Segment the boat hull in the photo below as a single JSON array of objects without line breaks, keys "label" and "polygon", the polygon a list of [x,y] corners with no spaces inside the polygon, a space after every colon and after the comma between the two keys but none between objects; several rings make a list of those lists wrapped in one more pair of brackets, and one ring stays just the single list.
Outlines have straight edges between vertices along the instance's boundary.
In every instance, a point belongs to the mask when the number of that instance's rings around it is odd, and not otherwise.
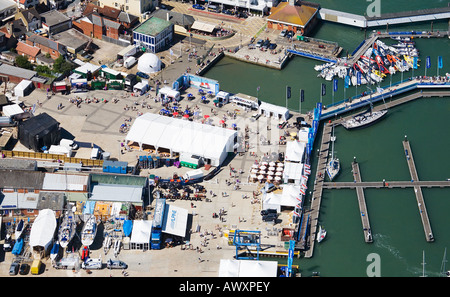
[{"label": "boat hull", "polygon": [[[381,111],[373,112],[372,114],[376,113],[376,115],[372,116],[371,117],[371,118],[367,120],[363,120],[359,121],[354,118],[356,117],[354,117],[350,120],[346,121],[342,123],[342,126],[348,130],[352,130],[367,127],[376,123],[382,119],[384,118],[388,111],[389,110],[379,110]],[[359,115],[361,117],[370,115],[370,112],[366,112],[366,113]]]}]

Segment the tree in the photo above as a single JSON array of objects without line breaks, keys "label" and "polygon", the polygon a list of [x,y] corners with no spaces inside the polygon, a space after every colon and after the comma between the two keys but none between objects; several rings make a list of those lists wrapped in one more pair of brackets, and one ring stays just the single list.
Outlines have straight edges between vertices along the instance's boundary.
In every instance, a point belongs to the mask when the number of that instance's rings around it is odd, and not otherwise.
[{"label": "tree", "polygon": [[20,56],[22,55],[15,57],[15,63],[18,67],[32,70],[33,68],[33,66],[26,56]]},{"label": "tree", "polygon": [[55,61],[53,65],[54,72],[55,71],[59,73],[63,73],[67,71],[71,71],[73,68],[72,64],[65,60],[65,59],[63,56],[59,56]]}]

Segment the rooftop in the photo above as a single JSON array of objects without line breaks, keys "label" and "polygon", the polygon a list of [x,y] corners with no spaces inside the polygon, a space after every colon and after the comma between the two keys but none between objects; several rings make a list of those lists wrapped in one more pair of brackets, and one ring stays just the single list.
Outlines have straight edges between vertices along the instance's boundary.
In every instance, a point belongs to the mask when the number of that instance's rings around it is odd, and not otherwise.
[{"label": "rooftop", "polygon": [[304,5],[291,5],[287,2],[282,2],[276,7],[272,8],[272,12],[268,18],[269,21],[274,21],[287,24],[290,24],[298,26],[305,27],[312,18],[318,11],[316,8]]},{"label": "rooftop", "polygon": [[172,23],[166,20],[155,17],[151,17],[136,28],[132,31],[139,33],[147,35],[155,36],[162,32],[162,31],[168,27],[173,26]]}]

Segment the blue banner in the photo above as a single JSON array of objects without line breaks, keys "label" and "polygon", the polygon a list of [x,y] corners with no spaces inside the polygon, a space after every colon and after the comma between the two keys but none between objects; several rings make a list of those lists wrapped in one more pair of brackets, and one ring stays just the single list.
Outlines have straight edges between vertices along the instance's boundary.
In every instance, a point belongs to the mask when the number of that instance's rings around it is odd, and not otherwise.
[{"label": "blue banner", "polygon": [[318,127],[318,120],[313,120],[312,125],[314,135],[316,134]]},{"label": "blue banner", "polygon": [[338,89],[338,79],[334,79],[333,82],[333,89],[335,93]]},{"label": "blue banner", "polygon": [[322,83],[321,86],[321,95],[324,96],[326,95],[326,85]]},{"label": "blue banner", "polygon": [[360,85],[361,83],[361,72],[358,71],[356,76],[357,78],[357,85]]},{"label": "blue banner", "polygon": [[322,104],[323,103],[319,102],[317,104],[317,108],[319,112],[319,119],[320,121],[320,117],[322,113],[322,107],[323,109]]},{"label": "blue banner", "polygon": [[345,88],[348,88],[350,83],[350,78],[347,74],[345,77]]},{"label": "blue banner", "polygon": [[430,56],[427,56],[426,61],[426,67],[428,70],[431,66],[431,61]]},{"label": "blue banner", "polygon": [[414,57],[413,60],[413,68],[416,69],[418,68],[418,57]]},{"label": "blue banner", "polygon": [[289,243],[288,263],[288,268],[289,276],[291,275],[292,271],[292,265],[294,256],[295,242],[294,240],[290,240]]},{"label": "blue banner", "polygon": [[443,68],[443,60],[442,56],[438,56],[438,68],[441,69]]}]

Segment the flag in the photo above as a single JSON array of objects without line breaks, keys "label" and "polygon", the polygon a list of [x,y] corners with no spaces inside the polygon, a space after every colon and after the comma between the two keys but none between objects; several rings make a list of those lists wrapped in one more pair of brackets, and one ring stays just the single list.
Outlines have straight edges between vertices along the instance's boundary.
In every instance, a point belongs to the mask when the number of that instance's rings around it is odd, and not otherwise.
[{"label": "flag", "polygon": [[350,78],[347,74],[345,77],[345,88],[348,88],[350,84]]},{"label": "flag", "polygon": [[333,90],[335,93],[338,89],[338,79],[334,79],[333,82]]},{"label": "flag", "polygon": [[377,87],[377,91],[378,93],[382,93],[383,91],[383,89],[381,87]]},{"label": "flag", "polygon": [[293,210],[293,214],[296,216],[300,217],[300,214],[298,212],[294,211]]},{"label": "flag", "polygon": [[438,56],[438,68],[441,69],[443,68],[443,60],[442,56]]},{"label": "flag", "polygon": [[418,68],[418,57],[414,57],[413,60],[413,68],[416,69]]},{"label": "flag", "polygon": [[301,102],[304,102],[304,90],[302,90],[304,89],[300,90],[300,98]]},{"label": "flag", "polygon": [[427,56],[426,61],[426,67],[428,70],[431,66],[431,61],[430,56]]},{"label": "flag", "polygon": [[292,87],[288,86],[286,88],[286,98],[289,99],[291,98],[291,88]]},{"label": "flag", "polygon": [[322,96],[325,96],[326,94],[326,86],[323,82],[321,85],[321,92]]},{"label": "flag", "polygon": [[170,55],[174,55],[173,51],[174,50],[170,49]]},{"label": "flag", "polygon": [[360,85],[361,83],[361,72],[357,72],[357,76],[356,74],[357,80],[357,85]]},{"label": "flag", "polygon": [[304,175],[302,175],[302,178],[306,180],[307,181],[308,180],[308,176]]},{"label": "flag", "polygon": [[300,189],[300,193],[303,195],[305,195],[305,193],[303,189]]},{"label": "flag", "polygon": [[305,169],[304,172],[305,174],[310,175],[311,173],[311,171],[307,169]]},{"label": "flag", "polygon": [[301,197],[297,196],[299,197],[296,197],[297,200],[301,202],[302,201]]},{"label": "flag", "polygon": [[306,169],[310,169],[311,168],[309,164],[304,164],[304,166]]},{"label": "flag", "polygon": [[306,190],[307,188],[306,184],[302,183],[301,185],[301,189]]}]

